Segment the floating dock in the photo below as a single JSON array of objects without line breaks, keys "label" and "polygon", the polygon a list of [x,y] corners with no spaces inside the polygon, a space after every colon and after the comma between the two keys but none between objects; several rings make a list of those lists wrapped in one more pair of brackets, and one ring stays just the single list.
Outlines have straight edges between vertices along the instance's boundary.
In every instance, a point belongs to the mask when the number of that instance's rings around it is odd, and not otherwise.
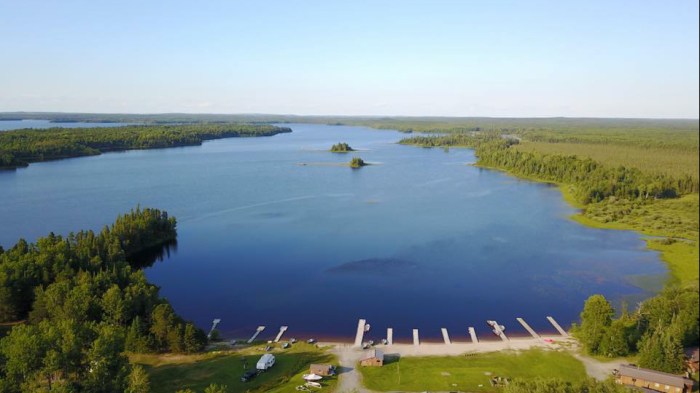
[{"label": "floating dock", "polygon": [[517,321],[531,334],[533,338],[540,338],[539,334],[538,334],[521,318],[516,318]]},{"label": "floating dock", "polygon": [[568,337],[568,333],[555,321],[553,317],[549,316],[546,317],[549,321],[562,336],[567,337]]},{"label": "floating dock", "polygon": [[387,345],[393,345],[393,328],[387,328],[387,336],[386,334]]},{"label": "floating dock", "polygon": [[278,334],[274,340],[275,343],[279,342],[279,341],[284,333],[288,328],[288,326],[281,326]]},{"label": "floating dock", "polygon": [[476,333],[475,334],[475,330],[473,327],[469,327],[468,330],[470,336],[473,343],[478,343],[478,339]]},{"label": "floating dock", "polygon": [[214,319],[212,323],[212,326],[208,334],[207,333],[207,338],[210,339],[213,332],[221,321],[221,319]]},{"label": "floating dock", "polygon": [[441,330],[443,338],[445,344],[451,344],[451,341],[449,337],[448,332],[446,328],[441,328]]},{"label": "floating dock", "polygon": [[417,346],[418,345],[420,344],[419,336],[419,332],[418,329],[413,329],[413,344]]},{"label": "floating dock", "polygon": [[249,344],[253,342],[257,337],[265,328],[265,326],[258,326],[255,333],[252,336],[247,342]]},{"label": "floating dock", "polygon": [[362,347],[362,342],[365,330],[366,320],[364,319],[359,319],[354,345],[356,347]]}]

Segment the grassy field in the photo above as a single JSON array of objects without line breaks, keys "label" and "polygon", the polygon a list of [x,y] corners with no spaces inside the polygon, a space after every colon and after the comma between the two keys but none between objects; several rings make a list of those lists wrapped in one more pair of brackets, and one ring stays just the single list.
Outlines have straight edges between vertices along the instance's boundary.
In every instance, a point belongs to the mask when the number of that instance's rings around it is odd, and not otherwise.
[{"label": "grassy field", "polygon": [[[254,369],[257,361],[264,353],[264,344],[243,349],[224,351],[217,351],[193,355],[130,355],[131,363],[143,365],[150,377],[151,393],[173,393],[179,389],[189,388],[200,393],[210,384],[226,385],[228,393],[245,392],[263,392],[286,393],[296,392],[295,387],[304,384],[301,375],[308,372],[310,363],[326,363],[337,364],[333,355],[326,351],[305,343],[296,343],[291,349],[285,350],[277,349],[272,352],[276,358],[276,362],[272,369],[259,375],[251,381],[244,383],[239,380],[244,372],[243,365],[246,360],[248,369]],[[330,391],[335,386],[336,378],[331,378],[323,381],[326,388],[322,391]]]},{"label": "grassy field", "polygon": [[584,225],[605,229],[635,230],[651,237],[646,240],[648,248],[659,251],[663,260],[667,263],[671,274],[672,282],[679,283],[697,281],[699,277],[698,269],[700,254],[698,231],[700,208],[700,202],[697,194],[690,194],[677,199],[658,200],[651,203],[635,205],[628,201],[617,201],[600,204],[588,205],[582,214],[572,216],[576,221]]},{"label": "grassy field", "polygon": [[490,383],[490,379],[497,376],[512,378],[555,377],[568,381],[580,381],[586,378],[585,368],[582,363],[566,352],[560,352],[535,350],[520,352],[502,352],[449,357],[404,357],[391,362],[380,368],[365,367],[360,369],[363,375],[365,386],[376,391],[445,391],[498,392]]}]

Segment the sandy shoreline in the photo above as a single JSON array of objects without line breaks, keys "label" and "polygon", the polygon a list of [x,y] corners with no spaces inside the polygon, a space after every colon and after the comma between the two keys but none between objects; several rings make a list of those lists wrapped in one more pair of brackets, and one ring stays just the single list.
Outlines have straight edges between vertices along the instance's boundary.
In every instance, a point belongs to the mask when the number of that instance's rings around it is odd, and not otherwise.
[{"label": "sandy shoreline", "polygon": [[[483,341],[476,343],[470,343],[462,342],[449,344],[441,343],[422,343],[418,345],[411,344],[397,343],[390,345],[377,344],[373,348],[382,350],[387,356],[452,356],[473,353],[482,353],[509,350],[526,350],[534,348],[540,348],[548,350],[554,350],[568,348],[576,344],[576,340],[556,335],[552,335],[539,338],[512,338],[507,341]],[[352,350],[360,353],[364,351],[358,348],[354,348],[351,343],[337,342],[319,342],[319,346],[328,346],[333,347],[337,350]],[[544,341],[545,339],[553,341],[551,342]]]}]

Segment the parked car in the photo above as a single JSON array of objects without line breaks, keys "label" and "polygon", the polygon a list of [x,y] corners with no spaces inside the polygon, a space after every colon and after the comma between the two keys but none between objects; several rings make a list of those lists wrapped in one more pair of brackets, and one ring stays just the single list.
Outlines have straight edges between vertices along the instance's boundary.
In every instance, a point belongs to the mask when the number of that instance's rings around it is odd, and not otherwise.
[{"label": "parked car", "polygon": [[257,371],[246,371],[241,378],[241,382],[247,382],[251,380],[257,376]]}]

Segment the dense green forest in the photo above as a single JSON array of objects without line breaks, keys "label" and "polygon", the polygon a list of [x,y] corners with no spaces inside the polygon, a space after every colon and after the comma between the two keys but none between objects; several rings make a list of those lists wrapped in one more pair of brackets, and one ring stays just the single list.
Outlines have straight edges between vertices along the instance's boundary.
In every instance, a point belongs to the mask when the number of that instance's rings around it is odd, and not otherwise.
[{"label": "dense green forest", "polygon": [[683,373],[686,369],[684,358],[684,348],[698,345],[700,338],[698,322],[700,316],[698,310],[700,299],[697,284],[683,287],[669,287],[656,296],[645,301],[633,313],[623,309],[619,317],[615,318],[615,311],[610,303],[601,295],[593,295],[586,301],[581,316],[581,324],[573,326],[572,331],[588,353],[612,358],[638,354],[638,364],[642,367],[678,374]]},{"label": "dense green forest", "polygon": [[204,332],[179,317],[165,299],[159,297],[158,288],[147,281],[143,272],[129,262],[131,256],[146,248],[165,243],[176,237],[176,220],[160,210],[138,208],[118,218],[113,225],[99,232],[83,231],[63,237],[52,234],[31,244],[21,239],[12,247],[0,253],[0,321],[26,320],[14,326],[6,337],[0,340],[0,393],[49,391],[70,392],[122,392],[144,384],[144,370],[129,364],[124,352],[196,352],[202,350],[207,341]]},{"label": "dense green forest", "polygon": [[292,131],[288,128],[265,125],[237,124],[192,124],[188,125],[140,125],[100,128],[68,128],[28,129],[0,132],[0,168],[14,168],[28,165],[29,163],[63,158],[96,155],[106,152],[133,149],[147,149],[197,145],[206,140],[233,137],[271,136],[280,133]]}]

